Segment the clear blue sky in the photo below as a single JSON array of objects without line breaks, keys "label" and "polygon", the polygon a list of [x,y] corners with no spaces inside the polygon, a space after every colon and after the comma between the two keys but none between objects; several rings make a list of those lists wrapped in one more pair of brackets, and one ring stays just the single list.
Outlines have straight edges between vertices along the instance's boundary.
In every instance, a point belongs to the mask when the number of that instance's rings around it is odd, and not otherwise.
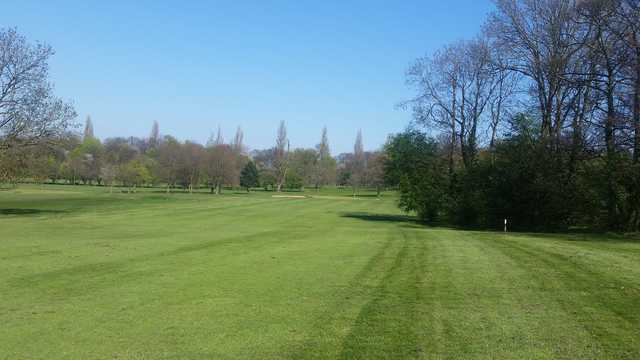
[{"label": "clear blue sky", "polygon": [[327,125],[333,153],[351,151],[357,130],[362,129],[366,149],[374,149],[382,145],[389,133],[401,131],[410,121],[410,113],[395,109],[397,103],[410,97],[411,93],[404,85],[404,71],[412,60],[450,41],[474,36],[492,6],[490,0],[438,1],[198,1],[41,1],[16,0],[4,2],[0,16],[0,27],[15,27],[31,40],[43,41],[53,46],[57,53],[49,64],[58,95],[74,102],[81,122],[90,113],[97,137],[148,135],[153,120],[159,121],[161,133],[201,142],[220,124],[226,138],[230,138],[239,124],[245,130],[245,143],[252,149],[272,146],[279,121],[287,122],[292,147],[312,146],[318,142],[322,126]]}]

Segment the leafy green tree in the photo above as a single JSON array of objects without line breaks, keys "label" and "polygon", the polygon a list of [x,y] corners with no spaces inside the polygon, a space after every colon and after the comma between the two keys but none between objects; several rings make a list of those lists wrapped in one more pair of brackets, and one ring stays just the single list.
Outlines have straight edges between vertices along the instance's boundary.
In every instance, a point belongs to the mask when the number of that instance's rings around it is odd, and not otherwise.
[{"label": "leafy green tree", "polygon": [[[96,181],[100,186],[101,182],[100,171],[103,159],[104,148],[99,140],[92,136],[92,132],[87,132],[79,150],[82,157],[81,176],[83,180],[89,182]],[[88,124],[90,124],[90,120],[88,120]]]},{"label": "leafy green tree", "polygon": [[293,170],[289,170],[286,175],[284,185],[286,189],[291,190],[298,190],[303,188],[304,184],[303,182],[303,178],[294,171]]},{"label": "leafy green tree", "polygon": [[240,185],[245,188],[249,192],[252,187],[256,187],[260,186],[259,179],[259,173],[257,167],[253,161],[249,161],[241,171],[240,180]]},{"label": "leafy green tree", "polygon": [[0,151],[0,184],[5,183],[11,184],[15,187],[20,179],[25,178],[27,167],[27,163],[24,152],[20,149],[16,147],[10,147],[5,150]]},{"label": "leafy green tree", "polygon": [[290,152],[289,159],[289,164],[290,170],[298,175],[301,179],[303,186],[315,186],[315,179],[316,165],[318,161],[318,152],[314,149],[310,149],[298,148]]},{"label": "leafy green tree", "polygon": [[418,131],[408,131],[391,137],[385,146],[385,152],[387,159],[385,163],[385,173],[388,181],[399,185],[400,196],[399,205],[405,211],[415,211],[419,219],[426,222],[432,222],[440,219],[445,211],[447,180],[443,174],[447,174],[446,163],[443,159],[437,142],[433,139]]},{"label": "leafy green tree", "polygon": [[123,184],[129,188],[129,192],[135,192],[136,187],[145,184],[151,180],[151,175],[149,170],[142,160],[138,158],[131,161],[123,165],[119,169],[118,174],[118,178]]},{"label": "leafy green tree", "polygon": [[276,178],[275,173],[272,169],[264,168],[260,168],[259,171],[259,182],[264,189],[266,191],[270,190],[274,190],[276,186]]}]

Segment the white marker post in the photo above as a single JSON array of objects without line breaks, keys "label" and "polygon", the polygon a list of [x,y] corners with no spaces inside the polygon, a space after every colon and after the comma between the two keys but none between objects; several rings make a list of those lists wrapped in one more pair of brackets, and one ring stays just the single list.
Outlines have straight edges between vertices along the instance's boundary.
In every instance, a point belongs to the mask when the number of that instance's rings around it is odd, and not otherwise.
[{"label": "white marker post", "polygon": [[504,231],[506,234],[507,230],[507,220],[505,217],[504,222]]}]

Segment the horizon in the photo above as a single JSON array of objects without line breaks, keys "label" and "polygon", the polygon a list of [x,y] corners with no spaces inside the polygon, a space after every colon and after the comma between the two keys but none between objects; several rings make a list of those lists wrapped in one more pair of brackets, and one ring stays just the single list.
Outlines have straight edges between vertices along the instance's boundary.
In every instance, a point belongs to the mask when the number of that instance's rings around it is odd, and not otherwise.
[{"label": "horizon", "polygon": [[390,134],[402,131],[411,122],[411,113],[397,108],[397,104],[411,97],[412,93],[405,85],[404,72],[411,62],[453,40],[472,37],[493,6],[490,1],[460,1],[455,13],[448,10],[450,5],[413,1],[400,4],[377,2],[302,4],[279,1],[268,4],[256,2],[207,4],[200,2],[174,6],[147,1],[131,4],[121,1],[92,5],[71,1],[60,4],[39,4],[34,1],[7,4],[0,18],[3,27],[15,27],[31,41],[50,44],[56,52],[50,63],[50,74],[58,95],[73,102],[78,114],[77,121],[81,128],[87,116],[91,116],[96,136],[102,140],[112,137],[147,137],[154,121],[158,121],[161,133],[203,144],[219,125],[226,140],[232,138],[238,126],[242,127],[248,149],[272,148],[279,121],[286,121],[292,148],[308,148],[317,145],[323,126],[327,126],[332,154],[351,152],[357,131],[361,128],[367,152],[379,149]]}]

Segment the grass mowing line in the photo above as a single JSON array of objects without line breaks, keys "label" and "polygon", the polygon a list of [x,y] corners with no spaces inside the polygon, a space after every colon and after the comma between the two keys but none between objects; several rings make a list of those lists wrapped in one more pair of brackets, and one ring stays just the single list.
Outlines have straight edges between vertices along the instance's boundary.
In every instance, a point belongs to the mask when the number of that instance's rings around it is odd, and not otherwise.
[{"label": "grass mowing line", "polygon": [[[116,207],[101,209],[97,211],[92,211],[79,215],[86,218],[86,215],[101,216],[126,217],[127,216],[139,215],[151,217],[155,217],[166,213],[172,216],[191,216],[194,212],[202,216],[202,211],[219,212],[236,208],[244,208],[248,204],[242,204],[228,205],[228,203],[217,203],[213,206],[194,206],[194,203],[197,204],[201,201],[195,200],[192,204],[189,200],[177,199],[166,199],[172,202],[169,204],[148,204],[144,203],[135,208],[131,208],[130,204],[120,207]],[[253,202],[254,205],[266,204],[266,200],[258,200]]]},{"label": "grass mowing line", "polygon": [[[148,270],[143,272],[136,269],[155,261],[169,257],[203,251],[210,251],[222,246],[237,247],[245,256],[248,252],[257,251],[260,247],[254,245],[248,246],[248,242],[259,242],[266,246],[274,241],[295,240],[299,234],[293,230],[283,234],[280,230],[261,230],[242,235],[219,238],[212,240],[181,246],[172,250],[129,257],[116,261],[101,262],[77,265],[12,279],[12,285],[17,288],[25,288],[33,289],[42,286],[49,287],[53,284],[67,294],[81,295],[91,290],[100,289],[100,285],[112,278],[118,280],[112,282],[110,286],[119,286],[127,282],[133,282],[148,275],[152,275],[154,271]],[[270,221],[269,226],[276,229],[287,226],[293,220],[285,216],[276,221]],[[233,223],[243,221],[242,217],[236,217],[232,222],[223,224],[217,230],[222,231],[228,227],[232,227]],[[305,212],[312,210],[304,207]],[[250,203],[249,206],[256,205]]]},{"label": "grass mowing line", "polygon": [[[597,279],[599,284],[603,289],[616,291],[625,290],[637,290],[638,282],[597,271],[583,262],[575,261],[574,257],[563,254],[550,251],[521,243],[517,243],[517,245],[512,245],[517,249],[539,259],[546,264],[552,266],[559,272],[564,275],[563,278],[575,278],[579,283],[588,284],[592,283],[592,279]],[[637,312],[629,311],[617,311],[614,307],[611,310],[620,317],[636,324],[640,323],[640,319]],[[621,298],[633,301],[629,304],[627,304],[626,309],[640,309],[640,297],[627,297],[625,296]],[[575,287],[579,291],[588,290],[590,287]],[[571,282],[576,285],[576,280]]]},{"label": "grass mowing line", "polygon": [[[417,247],[415,242],[409,240],[405,231],[401,231],[402,239],[402,245],[395,257],[390,267],[386,269],[384,274],[378,285],[371,294],[370,299],[361,309],[355,322],[343,342],[339,359],[367,359],[384,358],[385,354],[393,354],[399,358],[406,359],[421,357],[425,351],[418,336],[415,324],[417,305],[420,301],[420,289],[418,283],[420,273],[418,264],[423,259],[417,259],[415,252],[411,251]],[[425,254],[419,250],[418,254]]]},{"label": "grass mowing line", "polygon": [[[39,283],[48,284],[52,282],[57,283],[64,279],[60,285],[66,288],[78,285],[77,281],[87,277],[100,279],[104,276],[111,276],[119,273],[122,281],[126,279],[135,280],[127,275],[124,269],[132,265],[187,253],[209,250],[222,246],[232,245],[242,247],[242,252],[255,251],[255,247],[246,247],[247,242],[255,242],[270,243],[275,240],[279,241],[283,239],[295,240],[297,233],[293,232],[283,233],[279,230],[261,230],[247,235],[234,236],[222,238],[181,246],[173,250],[130,257],[117,261],[102,262],[78,265],[31,275],[15,279],[14,286],[18,287],[22,284],[27,287],[33,287]],[[279,228],[295,220],[282,216],[278,221],[271,221],[269,225],[273,228]],[[221,230],[234,224],[228,223],[216,230]],[[240,222],[243,218],[239,217],[234,220]],[[309,208],[304,211],[311,211]]]},{"label": "grass mowing line", "polygon": [[[151,209],[144,206],[135,213],[121,213],[111,210],[109,215],[82,214],[84,216],[66,220],[72,224],[73,231],[89,230],[100,239],[104,236],[102,231],[106,231],[111,239],[120,239],[135,238],[139,236],[143,239],[150,236],[165,237],[183,233],[187,235],[193,231],[193,226],[188,226],[181,230],[177,226],[169,232],[153,224],[158,223],[166,223],[179,224],[181,219],[176,217],[169,211],[158,213],[156,209]],[[230,213],[225,215],[225,221],[218,225],[216,229],[218,231],[234,226],[238,223],[246,221],[244,217]],[[259,206],[262,202],[255,204],[248,202],[247,207],[238,205],[230,208],[239,208],[245,216],[250,217],[252,213],[247,213],[248,207]],[[193,209],[201,217],[205,217],[202,222],[206,227],[212,220],[207,218],[209,214],[205,210]],[[41,224],[36,228],[29,229],[30,232],[46,228],[48,224]],[[86,241],[75,244],[78,248],[86,246]],[[51,224],[61,224],[56,220],[51,219]],[[147,217],[152,218],[152,224],[146,221]],[[192,222],[194,217],[185,217]],[[256,209],[256,213],[260,213],[260,209]],[[28,222],[33,220],[23,219]],[[227,216],[230,220],[226,222]]]},{"label": "grass mowing line", "polygon": [[[49,286],[53,284],[66,290],[77,288],[81,290],[87,290],[91,288],[86,282],[100,281],[106,277],[115,277],[119,280],[112,285],[120,285],[131,274],[137,271],[130,268],[139,267],[141,263],[147,263],[173,256],[178,256],[200,251],[211,250],[221,246],[238,245],[244,245],[248,242],[254,242],[258,240],[268,242],[281,239],[268,238],[269,235],[279,234],[279,232],[271,230],[254,233],[250,236],[243,235],[230,237],[189,245],[182,246],[172,250],[136,256],[114,261],[83,264],[64,268],[10,279],[10,285],[16,288],[26,288],[33,289],[39,286]],[[250,248],[246,251],[256,251],[256,248]],[[262,238],[267,235],[267,239]]]},{"label": "grass mowing line", "polygon": [[415,231],[421,234],[427,247],[428,267],[430,281],[426,283],[423,309],[428,311],[428,332],[433,333],[426,336],[432,340],[428,342],[436,357],[453,358],[469,358],[476,357],[480,354],[488,354],[485,348],[486,340],[482,328],[485,324],[481,322],[483,314],[481,308],[472,295],[467,293],[469,285],[468,280],[476,274],[477,270],[473,261],[478,255],[477,250],[462,241],[448,230],[439,230],[427,231],[416,229]]},{"label": "grass mowing line", "polygon": [[[393,196],[341,202],[331,198],[312,201],[284,201],[262,194],[214,197],[199,194],[168,197],[152,193],[109,196],[87,188],[84,196],[41,196],[0,193],[0,202],[19,209],[70,210],[58,219],[46,216],[0,216],[0,354],[0,358],[98,359],[113,358],[226,358],[230,359],[335,358],[438,358],[483,359],[510,358],[561,359],[639,358],[638,321],[636,313],[621,313],[627,308],[638,308],[638,243],[605,240],[604,236],[529,235],[470,232],[418,226],[396,209]],[[15,281],[32,278],[18,285]]]},{"label": "grass mowing line", "polygon": [[[569,261],[580,263],[586,263],[592,266],[597,266],[601,268],[616,269],[616,278],[621,279],[625,278],[637,284],[636,280],[640,278],[640,267],[637,266],[640,261],[640,243],[633,241],[624,242],[588,241],[563,241],[564,237],[557,240],[542,239],[538,237],[518,236],[510,236],[510,238],[521,243],[525,243],[536,244],[535,248],[548,253],[563,256]],[[624,248],[619,245],[629,245]]]},{"label": "grass mowing line", "polygon": [[347,286],[337,291],[332,297],[336,300],[325,303],[321,311],[312,321],[312,330],[305,338],[298,341],[293,348],[286,349],[287,358],[294,359],[329,358],[338,356],[341,347],[343,334],[339,338],[334,338],[336,331],[342,333],[341,329],[348,328],[356,318],[350,315],[354,306],[360,307],[359,303],[368,299],[376,288],[380,286],[381,276],[385,271],[389,259],[396,259],[398,250],[395,238],[391,232],[376,252],[355,275],[349,282]]},{"label": "grass mowing line", "polygon": [[[611,296],[618,296],[614,291],[608,294],[594,293],[599,290],[592,287],[593,279],[597,279],[598,284],[611,284],[600,273],[584,268],[577,267],[573,264],[546,254],[542,254],[522,246],[517,242],[508,240],[502,243],[495,242],[491,243],[503,249],[503,253],[527,268],[534,278],[542,292],[548,295],[563,308],[568,318],[578,322],[590,335],[597,342],[598,346],[592,347],[590,354],[584,354],[585,358],[636,359],[640,357],[638,350],[626,351],[629,343],[637,342],[637,337],[631,335],[638,327],[636,319],[629,319],[629,314],[640,307],[640,301],[631,297],[619,297],[624,304],[616,304]],[[623,309],[616,309],[622,305]],[[592,316],[597,314],[596,319]]]},{"label": "grass mowing line", "polygon": [[527,258],[512,257],[505,249],[503,242],[509,242],[507,235],[496,233],[489,233],[472,232],[462,234],[469,244],[480,249],[484,255],[485,271],[490,277],[475,282],[487,284],[486,288],[480,290],[473,296],[483,303],[484,309],[493,309],[495,314],[487,330],[487,337],[491,337],[494,343],[500,344],[496,357],[504,357],[516,353],[521,357],[556,359],[592,358],[599,346],[595,338],[567,311],[566,307],[557,300],[555,294],[542,288],[540,280],[532,276],[537,271],[522,262],[532,260]]}]

